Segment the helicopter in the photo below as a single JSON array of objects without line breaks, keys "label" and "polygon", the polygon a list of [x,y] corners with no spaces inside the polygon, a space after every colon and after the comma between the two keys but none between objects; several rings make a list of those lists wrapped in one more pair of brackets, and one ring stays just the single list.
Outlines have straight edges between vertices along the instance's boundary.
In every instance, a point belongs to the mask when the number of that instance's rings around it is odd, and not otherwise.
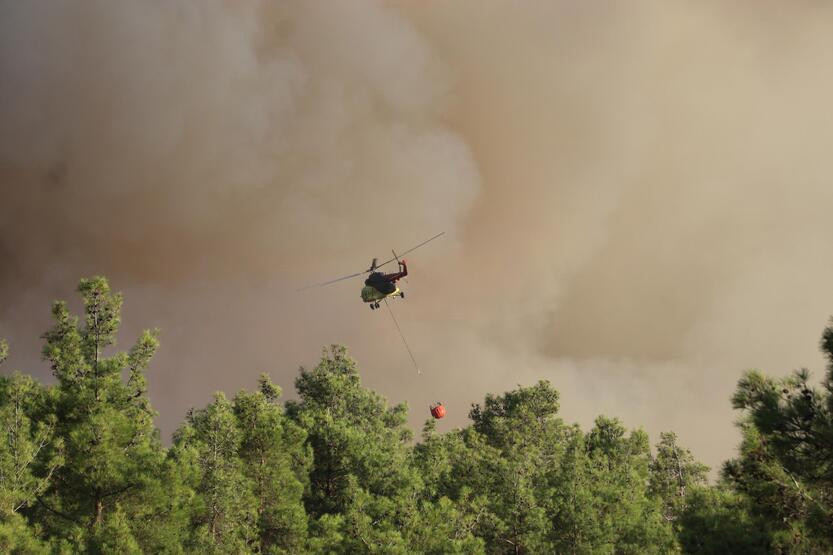
[{"label": "helicopter", "polygon": [[[393,258],[378,264],[378,258],[373,258],[370,267],[366,270],[324,282],[311,285],[298,290],[302,291],[314,287],[324,287],[342,281],[363,275],[368,274],[360,294],[362,301],[370,305],[371,311],[380,308],[380,301],[385,301],[389,298],[398,297],[404,299],[405,295],[396,282],[408,275],[407,261],[401,257],[417,249],[443,235],[446,232],[441,232],[398,255],[392,250]],[[377,270],[394,261],[398,264],[398,272],[384,273]]]},{"label": "helicopter", "polygon": [[408,275],[406,260],[397,258],[395,251],[392,251],[399,267],[399,272],[385,274],[381,272],[375,271],[379,266],[377,265],[378,259],[374,258],[368,271],[370,274],[365,281],[365,285],[361,291],[361,297],[364,303],[369,303],[371,310],[379,308],[379,301],[391,297],[398,296],[404,300],[404,292],[397,286],[396,282],[400,279]]},{"label": "helicopter", "polygon": [[[384,302],[388,309],[405,348],[417,373],[422,374],[412,351],[387,299],[397,297],[404,299],[404,292],[398,287],[397,282],[408,275],[407,261],[401,257],[442,236],[446,232],[441,232],[398,255],[392,250],[393,258],[385,261],[380,264],[377,258],[373,258],[370,267],[366,270],[324,282],[310,285],[297,290],[301,291],[316,287],[324,287],[342,281],[368,274],[361,292],[361,300],[369,305],[372,311],[380,308],[380,301]],[[437,402],[430,407],[430,412],[434,419],[442,419],[446,414],[446,410],[442,403]],[[398,264],[398,272],[384,273],[377,270],[394,261]]]}]

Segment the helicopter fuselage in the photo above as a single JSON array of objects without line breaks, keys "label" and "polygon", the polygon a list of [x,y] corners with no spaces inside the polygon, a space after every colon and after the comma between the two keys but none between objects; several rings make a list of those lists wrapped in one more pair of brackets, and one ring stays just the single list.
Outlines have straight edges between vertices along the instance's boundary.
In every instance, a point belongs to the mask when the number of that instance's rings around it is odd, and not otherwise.
[{"label": "helicopter fuselage", "polygon": [[362,301],[370,304],[371,309],[379,308],[379,301],[391,297],[397,297],[404,298],[404,294],[397,285],[397,281],[408,275],[407,265],[405,259],[397,260],[399,267],[399,272],[386,274],[381,272],[374,271],[376,260],[375,258],[371,268],[371,273],[365,281],[365,285],[361,292]]},{"label": "helicopter fuselage", "polygon": [[402,292],[399,287],[395,287],[392,292],[386,293],[380,291],[374,287],[366,284],[361,291],[361,297],[364,303],[374,303],[389,297],[403,296]]}]

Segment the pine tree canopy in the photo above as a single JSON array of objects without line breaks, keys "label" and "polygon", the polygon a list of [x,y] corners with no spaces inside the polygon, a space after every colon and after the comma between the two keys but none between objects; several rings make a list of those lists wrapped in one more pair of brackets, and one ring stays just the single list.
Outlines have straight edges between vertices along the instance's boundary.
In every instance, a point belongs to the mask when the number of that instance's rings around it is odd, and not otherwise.
[{"label": "pine tree canopy", "polygon": [[[294,385],[298,399],[282,402],[282,389],[268,374],[232,396],[219,391],[206,405],[189,410],[166,448],[155,425],[145,374],[160,343],[158,330],[144,330],[125,351],[116,348],[123,299],[102,276],[78,284],[84,313],[74,316],[63,301],[52,306],[53,325],[43,334],[43,354],[56,380],[49,386],[16,371],[0,377],[0,551],[4,553],[508,553],[833,553],[833,324],[823,332],[821,347],[830,362],[819,385],[804,368],[779,379],[751,370],[741,376],[732,400],[742,437],[736,456],[725,463],[715,484],[709,482],[707,469],[670,431],[661,433],[652,447],[648,434],[613,417],[599,416],[589,430],[562,420],[558,390],[546,380],[487,397],[470,408],[468,425],[439,434],[436,421],[428,418],[417,441],[407,424],[408,406],[393,404],[363,385],[357,364],[340,344],[326,347],[314,368],[301,368]],[[9,345],[0,339],[0,365],[8,358]]]}]

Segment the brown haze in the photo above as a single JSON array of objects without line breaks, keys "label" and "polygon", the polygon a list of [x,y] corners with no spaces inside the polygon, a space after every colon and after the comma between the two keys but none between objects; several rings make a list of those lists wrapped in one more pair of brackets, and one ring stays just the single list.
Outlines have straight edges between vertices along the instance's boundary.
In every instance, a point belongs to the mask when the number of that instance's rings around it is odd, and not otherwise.
[{"label": "brown haze", "polygon": [[[122,346],[143,327],[161,326],[164,344],[148,376],[161,428],[169,434],[190,406],[206,403],[212,391],[253,387],[258,372],[269,371],[291,396],[297,365],[314,363],[322,344],[346,343],[360,363],[366,384],[412,406],[412,423],[418,427],[434,398],[448,403],[447,426],[462,425],[471,401],[546,377],[561,391],[564,417],[587,425],[601,412],[656,433],[672,428],[701,459],[714,466],[731,454],[736,440],[728,398],[741,371],[749,366],[780,374],[798,366],[821,367],[816,341],[833,307],[833,109],[833,10],[815,2],[396,2],[64,2],[0,3],[0,335],[9,338],[14,355],[7,367],[47,377],[35,338],[49,325],[48,303],[70,297],[79,276],[104,273],[126,297]],[[358,301],[359,280],[297,294],[297,286],[364,269],[371,257],[406,248],[443,229],[448,236],[413,254],[406,301],[392,303],[424,373],[416,375],[387,314],[371,312]]]}]

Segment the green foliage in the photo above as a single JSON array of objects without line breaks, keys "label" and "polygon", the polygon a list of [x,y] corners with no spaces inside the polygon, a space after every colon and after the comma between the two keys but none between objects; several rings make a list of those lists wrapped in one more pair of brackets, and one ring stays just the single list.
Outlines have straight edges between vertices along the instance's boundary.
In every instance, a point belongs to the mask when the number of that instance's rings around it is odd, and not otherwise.
[{"label": "green foliage", "polygon": [[334,346],[323,352],[321,361],[312,371],[302,370],[295,384],[301,401],[287,403],[287,415],[306,431],[313,458],[309,475],[310,485],[305,501],[307,513],[315,520],[329,514],[342,514],[342,549],[393,552],[404,550],[403,528],[406,522],[403,513],[410,510],[421,485],[418,475],[409,462],[408,443],[412,436],[405,426],[407,409],[403,404],[388,408],[381,396],[362,387],[354,361],[348,357],[344,347]]},{"label": "green foliage", "polygon": [[820,390],[810,383],[810,373],[803,368],[782,379],[769,378],[756,371],[747,372],[742,378],[732,399],[733,406],[744,414],[740,424],[743,435],[738,457],[724,464],[723,475],[734,490],[748,500],[750,514],[765,523],[769,533],[770,551],[825,553],[833,551],[833,326],[823,332],[821,347],[830,362]]},{"label": "green foliage", "polygon": [[307,519],[302,500],[311,463],[311,452],[306,443],[306,432],[284,416],[282,407],[276,403],[281,391],[264,373],[259,380],[259,391],[254,393],[240,392],[234,400],[233,406],[238,425],[242,433],[239,453],[245,474],[249,479],[256,502],[256,513],[260,549],[266,552],[296,552],[302,549],[307,535]]},{"label": "green foliage", "polygon": [[4,339],[0,339],[0,364],[4,363],[8,356],[9,351],[8,344]]},{"label": "green foliage", "polygon": [[724,487],[710,487],[696,486],[687,492],[687,503],[680,515],[679,540],[685,553],[700,554],[730,553],[735,554],[754,554],[771,552],[769,534],[763,521],[754,517],[750,511],[750,504],[747,498]]},{"label": "green foliage", "polygon": [[184,472],[183,481],[193,493],[187,525],[189,536],[185,543],[188,551],[218,553],[240,552],[291,553],[302,551],[306,544],[308,522],[302,501],[311,461],[305,432],[286,417],[277,401],[281,389],[263,375],[257,392],[241,391],[231,402],[221,393],[216,394],[213,402],[206,407],[188,414],[185,425],[177,431],[169,455]]},{"label": "green foliage", "polygon": [[474,405],[470,413],[474,428],[463,438],[470,449],[480,451],[478,464],[468,485],[472,491],[488,499],[487,512],[476,531],[485,541],[490,551],[551,552],[554,547],[549,536],[550,522],[548,507],[554,487],[547,470],[557,467],[563,454],[565,431],[563,424],[556,416],[558,409],[558,393],[546,382],[542,381],[534,386],[509,392],[502,396],[487,396],[483,406]]},{"label": "green foliage", "polygon": [[668,521],[676,521],[687,506],[687,494],[692,487],[705,485],[707,474],[709,470],[707,466],[697,462],[689,451],[677,445],[677,436],[672,432],[666,432],[660,434],[660,441],[656,446],[656,455],[650,465],[649,494],[654,497],[660,499],[662,504],[662,516]]},{"label": "green foliage", "polygon": [[[652,457],[648,434],[627,428],[615,418],[599,417],[588,431],[559,419],[559,393],[546,381],[486,398],[470,410],[471,425],[439,434],[434,419],[426,422],[420,442],[413,444],[405,405],[389,406],[382,396],[363,387],[354,361],[340,345],[324,349],[321,360],[312,370],[302,369],[295,384],[299,400],[280,404],[281,388],[263,374],[255,391],[241,391],[231,399],[219,392],[207,406],[189,412],[168,450],[162,447],[147,394],[146,371],[159,345],[157,331],[145,331],[127,352],[114,350],[123,299],[100,276],[80,282],[84,317],[73,316],[62,301],[53,305],[54,326],[46,332],[43,353],[57,381],[48,388],[21,374],[0,378],[0,545],[3,553],[386,553],[831,553],[833,542],[833,326],[825,331],[821,346],[831,362],[820,386],[814,386],[806,369],[779,380],[748,371],[740,381],[732,402],[743,414],[740,422],[743,438],[737,457],[725,463],[719,485],[706,485],[707,469],[669,433],[661,434]],[[0,363],[7,357],[8,346],[0,340]]]},{"label": "green foliage", "polygon": [[[599,417],[585,439],[583,467],[579,467],[573,480],[578,483],[579,495],[592,509],[592,513],[587,515],[585,506],[580,513],[587,531],[578,539],[587,546],[587,551],[610,550],[619,553],[665,553],[673,550],[675,545],[672,529],[667,520],[662,517],[661,504],[657,499],[651,496],[648,487],[651,480],[651,457],[648,436],[641,430],[632,431],[629,435],[617,419]],[[584,492],[580,491],[582,484],[590,485]]]},{"label": "green foliage", "polygon": [[[323,353],[322,360],[312,371],[303,370],[295,383],[301,402],[287,402],[287,413],[307,434],[313,454],[313,463],[310,475],[310,492],[305,501],[308,513],[313,516],[343,512],[353,501],[354,487],[359,487],[375,495],[389,496],[413,486],[409,469],[407,444],[411,437],[410,431],[405,427],[407,409],[403,404],[389,408],[378,394],[362,388],[354,360],[347,356],[345,347],[335,346]],[[352,476],[356,484],[349,484]]]},{"label": "green foliage", "polygon": [[28,526],[26,521],[21,515],[14,513],[7,513],[0,516],[0,553],[4,553],[16,555],[45,554],[49,553],[48,546],[41,541],[36,535],[34,527]]},{"label": "green foliage", "polygon": [[[102,541],[99,527],[115,525],[109,514],[119,507],[129,526],[143,527],[145,547],[158,546],[152,537],[175,523],[164,514],[171,504],[162,485],[165,455],[153,424],[154,414],[148,401],[143,373],[158,345],[155,332],[144,332],[134,347],[127,353],[119,352],[107,357],[103,351],[114,344],[120,321],[121,295],[112,293],[105,278],[82,279],[79,288],[85,311],[83,326],[69,312],[64,302],[56,302],[53,307],[54,326],[45,335],[44,357],[50,364],[58,382],[50,397],[49,413],[55,423],[55,434],[63,446],[64,463],[56,469],[32,516],[44,525],[47,534],[74,542],[88,542],[91,550]],[[133,545],[125,539],[120,545]]]},{"label": "green foliage", "polygon": [[52,474],[62,463],[62,440],[55,437],[55,419],[53,415],[41,415],[48,400],[48,391],[30,377],[15,373],[12,377],[0,377],[0,431],[5,439],[0,445],[0,516],[8,516],[34,504],[36,499],[48,486]]},{"label": "green foliage", "polygon": [[189,414],[183,427],[177,431],[174,441],[177,458],[192,470],[190,483],[195,493],[192,509],[191,521],[193,530],[189,545],[195,551],[206,553],[221,553],[244,552],[256,539],[256,501],[252,493],[252,485],[243,471],[243,464],[238,455],[242,435],[237,425],[232,405],[222,393],[217,393],[213,402],[205,408]]},{"label": "green foliage", "polygon": [[586,435],[576,426],[567,426],[558,417],[558,393],[545,381],[532,386],[515,390],[500,396],[487,396],[483,406],[475,405],[470,414],[473,424],[470,428],[437,436],[431,424],[426,425],[422,443],[414,449],[428,491],[437,499],[448,499],[457,504],[459,527],[483,539],[486,550],[491,553],[575,552],[580,553],[614,552],[629,553],[667,552],[675,546],[671,527],[661,516],[660,503],[647,494],[651,459],[646,435],[639,431],[628,434],[617,420],[599,418],[594,428]]},{"label": "green foliage", "polygon": [[123,554],[138,554],[142,553],[136,540],[132,534],[125,515],[117,504],[113,510],[109,511],[101,524],[94,527],[87,546],[89,553],[106,554],[116,553]]}]

